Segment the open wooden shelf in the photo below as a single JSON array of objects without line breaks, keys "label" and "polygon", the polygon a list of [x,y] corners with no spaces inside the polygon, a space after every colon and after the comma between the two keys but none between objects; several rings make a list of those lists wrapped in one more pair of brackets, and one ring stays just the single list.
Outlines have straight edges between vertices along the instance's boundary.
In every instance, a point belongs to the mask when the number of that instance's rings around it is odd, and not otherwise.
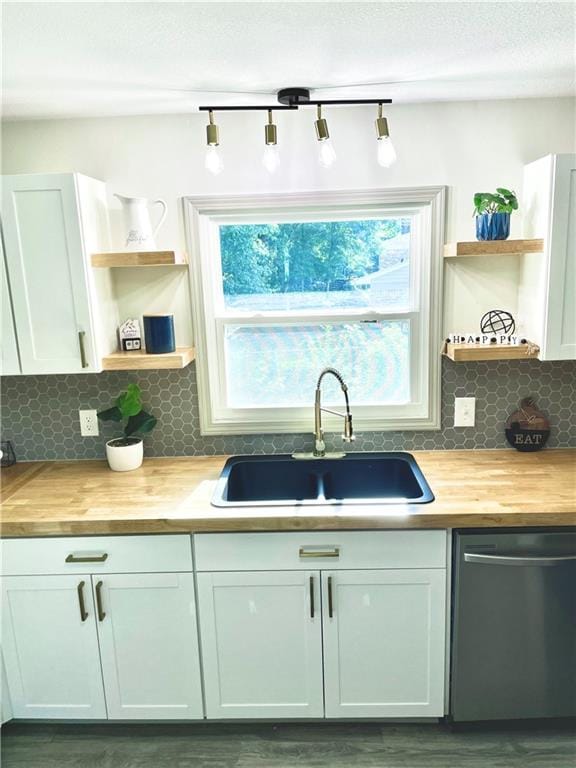
[{"label": "open wooden shelf", "polygon": [[478,241],[463,241],[448,243],[444,245],[444,258],[469,257],[491,255],[519,255],[527,253],[539,253],[543,251],[544,245],[543,239],[522,239],[518,240]]},{"label": "open wooden shelf", "polygon": [[126,267],[174,266],[184,266],[188,263],[186,254],[181,252],[169,251],[149,251],[137,252],[114,252],[94,253],[91,257],[91,263],[93,267],[103,268]]},{"label": "open wooden shelf", "polygon": [[444,347],[443,354],[455,362],[483,361],[506,360],[522,360],[537,359],[540,351],[538,346],[530,342],[518,345],[474,344],[456,344],[447,342]]},{"label": "open wooden shelf", "polygon": [[195,347],[178,347],[173,353],[161,354],[148,354],[144,351],[138,352],[117,352],[109,355],[103,359],[103,370],[109,371],[130,370],[182,369],[191,363],[195,358]]}]

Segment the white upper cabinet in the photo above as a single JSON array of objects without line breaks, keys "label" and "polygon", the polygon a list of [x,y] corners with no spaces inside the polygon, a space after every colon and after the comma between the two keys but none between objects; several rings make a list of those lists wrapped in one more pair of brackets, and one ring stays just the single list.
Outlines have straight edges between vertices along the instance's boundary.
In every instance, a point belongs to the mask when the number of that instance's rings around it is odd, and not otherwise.
[{"label": "white upper cabinet", "polygon": [[322,572],[322,589],[326,718],[398,717],[441,717],[444,713],[445,611],[446,572],[442,569],[393,569]]},{"label": "white upper cabinet", "polygon": [[320,604],[319,572],[302,571],[286,572],[254,572],[202,573],[198,575],[199,609],[207,718],[323,718],[321,609]]},{"label": "white upper cabinet", "polygon": [[0,337],[1,341],[0,356],[0,375],[13,375],[21,372],[12,308],[12,303],[10,293],[4,256],[4,251],[0,240],[0,268],[1,290],[1,322]]},{"label": "white upper cabinet", "polygon": [[544,238],[544,254],[525,254],[522,265],[519,297],[519,320],[528,337],[540,345],[540,360],[557,360],[576,359],[576,154],[546,156],[526,166],[524,178],[524,238]]},{"label": "white upper cabinet", "polygon": [[76,174],[30,175],[3,176],[2,217],[7,268],[13,307],[22,373],[33,374],[95,372],[101,370],[100,359],[104,353],[105,335],[101,326],[89,262],[90,250],[107,244],[107,213],[104,183]]},{"label": "white upper cabinet", "polygon": [[203,715],[202,693],[194,592],[194,577],[192,573],[92,575],[97,607],[97,623],[105,692],[109,719],[201,719]]}]

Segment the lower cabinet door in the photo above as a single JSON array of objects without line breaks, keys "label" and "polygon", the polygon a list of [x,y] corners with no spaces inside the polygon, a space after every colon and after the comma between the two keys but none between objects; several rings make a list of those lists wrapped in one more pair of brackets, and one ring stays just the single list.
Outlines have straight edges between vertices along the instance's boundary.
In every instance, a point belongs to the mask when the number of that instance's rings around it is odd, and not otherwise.
[{"label": "lower cabinet door", "polygon": [[188,573],[155,574],[129,574],[92,576],[97,614],[97,621],[103,675],[109,719],[202,719],[203,711],[193,573]]},{"label": "lower cabinet door", "polygon": [[441,569],[409,569],[405,570],[381,570],[322,572],[326,717],[441,717],[444,713],[445,596],[445,571]]},{"label": "lower cabinet door", "polygon": [[198,575],[199,612],[207,718],[323,718],[322,650],[319,572],[231,572],[226,573],[202,573]]},{"label": "lower cabinet door", "polygon": [[4,577],[2,581],[2,638],[3,652],[13,714],[14,718],[45,718],[94,719],[107,718],[100,666],[94,608],[89,575],[70,576],[26,576]]}]

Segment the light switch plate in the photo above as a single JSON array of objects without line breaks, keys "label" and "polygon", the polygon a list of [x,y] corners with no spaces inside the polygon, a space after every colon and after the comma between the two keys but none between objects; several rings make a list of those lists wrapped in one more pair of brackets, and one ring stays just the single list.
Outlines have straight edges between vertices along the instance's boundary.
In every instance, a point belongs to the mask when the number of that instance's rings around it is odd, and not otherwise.
[{"label": "light switch plate", "polygon": [[454,427],[473,427],[475,424],[475,397],[455,397],[454,420]]},{"label": "light switch plate", "polygon": [[81,436],[98,436],[99,434],[97,411],[95,410],[80,410],[79,413]]}]

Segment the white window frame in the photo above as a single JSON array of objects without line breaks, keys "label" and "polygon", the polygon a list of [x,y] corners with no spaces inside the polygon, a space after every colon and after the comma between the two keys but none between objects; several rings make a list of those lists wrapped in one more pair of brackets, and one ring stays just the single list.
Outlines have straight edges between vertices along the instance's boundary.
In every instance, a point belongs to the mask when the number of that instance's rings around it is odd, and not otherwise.
[{"label": "white window frame", "polygon": [[[314,392],[310,391],[310,407],[226,408],[225,399],[224,327],[228,324],[305,324],[310,318],[319,323],[350,321],[352,313],[356,320],[390,320],[407,318],[411,320],[411,392],[414,399],[409,404],[374,406],[354,406],[354,392],[350,396],[356,431],[414,430],[440,429],[440,354],[442,303],[442,251],[444,240],[445,186],[413,188],[199,197],[184,197],[184,214],[189,251],[201,434],[210,435],[311,432],[313,426],[312,415]],[[221,265],[218,228],[220,224],[262,223],[268,221],[331,220],[390,216],[412,215],[420,247],[411,252],[411,293],[419,305],[392,312],[357,311],[331,312],[325,310],[270,313],[225,312],[226,318],[222,320],[222,276],[215,264]],[[326,419],[326,430],[342,428],[339,421]]]}]

